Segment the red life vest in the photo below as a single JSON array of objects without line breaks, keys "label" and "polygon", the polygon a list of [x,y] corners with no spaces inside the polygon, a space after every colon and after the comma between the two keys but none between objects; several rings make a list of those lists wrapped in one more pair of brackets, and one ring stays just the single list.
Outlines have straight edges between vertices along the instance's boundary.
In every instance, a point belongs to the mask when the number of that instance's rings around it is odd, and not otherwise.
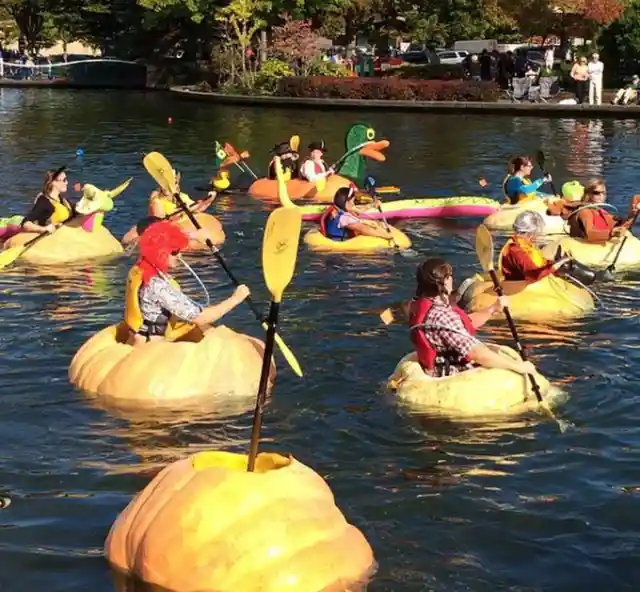
[{"label": "red life vest", "polygon": [[609,216],[605,210],[600,208],[598,209],[592,209],[592,221],[594,229],[601,231],[605,231],[610,229]]},{"label": "red life vest", "polygon": [[[411,339],[418,355],[419,360],[425,369],[431,372],[435,369],[435,364],[437,355],[437,351],[425,336],[424,328],[419,326],[423,324],[427,316],[433,305],[433,298],[420,298],[412,302],[411,307],[410,324],[411,328]],[[451,304],[451,308],[459,317],[462,322],[465,329],[471,336],[475,336],[476,332],[468,315],[460,308],[454,304]],[[470,363],[471,359],[466,356],[463,361]]]}]

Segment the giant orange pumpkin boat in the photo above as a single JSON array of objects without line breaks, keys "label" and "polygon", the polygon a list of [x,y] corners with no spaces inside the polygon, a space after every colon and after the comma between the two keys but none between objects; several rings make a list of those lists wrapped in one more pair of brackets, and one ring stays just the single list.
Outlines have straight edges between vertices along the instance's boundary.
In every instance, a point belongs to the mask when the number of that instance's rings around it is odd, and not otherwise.
[{"label": "giant orange pumpkin boat", "polygon": [[[348,186],[353,182],[362,183],[365,175],[365,157],[381,162],[386,159],[382,151],[389,146],[388,140],[375,141],[375,130],[367,124],[357,123],[352,126],[347,133],[345,141],[346,153],[337,168],[337,174],[311,182],[300,179],[285,179],[287,192],[292,200],[304,199],[327,203],[332,202],[336,192],[339,188]],[[265,178],[259,178],[251,185],[248,192],[251,197],[274,201],[278,199],[278,181]]]}]

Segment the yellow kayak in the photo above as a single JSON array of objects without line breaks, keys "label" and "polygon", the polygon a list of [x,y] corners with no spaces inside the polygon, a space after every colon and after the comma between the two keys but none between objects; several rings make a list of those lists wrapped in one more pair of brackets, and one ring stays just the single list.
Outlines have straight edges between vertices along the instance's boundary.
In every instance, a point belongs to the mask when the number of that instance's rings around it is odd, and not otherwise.
[{"label": "yellow kayak", "polygon": [[[583,264],[593,268],[606,268],[612,263],[621,245],[622,237],[611,240],[605,243],[590,243],[583,240],[570,237],[566,237],[548,244],[543,250],[544,255],[553,257],[560,246],[563,253],[573,258]],[[620,271],[640,269],[640,240],[627,231],[627,239],[620,255],[616,262],[616,270]]]},{"label": "yellow kayak", "polygon": [[[589,291],[557,276],[550,275],[536,282],[514,281],[502,281],[502,286],[509,299],[509,308],[513,319],[541,321],[578,318],[591,311],[595,308],[595,302]],[[492,282],[487,275],[477,274],[474,281],[464,292],[459,303],[462,308],[468,312],[475,312],[491,306],[497,298]]]},{"label": "yellow kayak", "polygon": [[[538,403],[527,377],[510,371],[497,369],[474,368],[455,375],[436,378],[425,373],[417,360],[416,353],[410,353],[401,359],[386,386],[418,412],[432,412],[444,415],[465,417],[521,413],[538,408]],[[535,377],[544,399],[551,403],[554,395],[559,393],[559,389],[554,389],[544,377],[536,372]],[[515,350],[505,346],[489,345],[495,350],[514,359],[520,359]]]},{"label": "yellow kayak", "polygon": [[525,211],[535,211],[541,214],[544,220],[545,225],[542,234],[548,235],[553,234],[566,234],[565,225],[565,221],[559,216],[550,216],[546,214],[549,201],[555,201],[554,197],[546,199],[538,199],[529,201],[515,205],[504,204],[495,212],[491,214],[484,220],[483,224],[491,230],[506,231],[511,231],[516,217],[521,213]]},{"label": "yellow kayak", "polygon": [[334,240],[324,236],[318,229],[311,230],[304,237],[304,242],[313,250],[318,251],[351,252],[364,252],[394,249],[396,244],[399,249],[409,249],[412,243],[407,235],[394,227],[390,227],[395,246],[391,240],[368,236],[360,235],[353,238],[342,241]]}]

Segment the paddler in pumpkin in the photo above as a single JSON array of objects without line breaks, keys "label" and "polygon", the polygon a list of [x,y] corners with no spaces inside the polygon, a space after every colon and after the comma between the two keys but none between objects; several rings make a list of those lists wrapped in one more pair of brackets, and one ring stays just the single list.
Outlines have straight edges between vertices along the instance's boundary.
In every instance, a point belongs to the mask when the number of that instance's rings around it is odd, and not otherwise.
[{"label": "paddler in pumpkin", "polygon": [[269,163],[268,172],[268,178],[275,181],[277,178],[275,167],[275,158],[280,157],[285,181],[299,178],[299,154],[292,149],[289,142],[283,142],[273,147],[272,151],[273,157]]},{"label": "paddler in pumpkin", "polygon": [[175,341],[187,334],[197,325],[203,330],[242,303],[250,294],[248,287],[242,284],[236,288],[233,295],[220,303],[203,308],[184,294],[176,280],[168,274],[178,264],[180,252],[187,248],[189,241],[187,234],[178,226],[168,221],[161,221],[151,225],[141,236],[139,243],[139,259],[129,273],[127,281],[125,300],[125,321],[130,331],[128,344],[137,346],[150,341],[165,339],[171,341]]},{"label": "paddler in pumpkin", "polygon": [[48,172],[46,176],[42,192],[38,194],[31,209],[23,219],[21,225],[22,229],[26,232],[31,232],[43,234],[56,232],[57,226],[73,218],[76,214],[74,207],[61,195],[67,192],[68,180],[65,166],[56,170]]},{"label": "paddler in pumpkin", "polygon": [[326,209],[320,220],[320,230],[323,235],[333,240],[339,241],[346,240],[362,235],[389,239],[389,232],[380,223],[369,221],[363,221],[357,216],[359,210],[355,203],[357,193],[355,185],[351,183],[350,187],[342,187],[337,190],[334,199],[334,204]]},{"label": "paddler in pumpkin", "polygon": [[604,243],[614,237],[624,234],[633,224],[635,213],[640,211],[640,195],[634,196],[630,205],[628,217],[624,220],[611,215],[605,208],[597,206],[606,203],[607,191],[604,181],[600,179],[593,179],[585,187],[583,200],[579,202],[570,202],[562,200],[549,206],[548,211],[549,215],[559,215],[568,221],[570,237],[581,239],[591,243]]},{"label": "paddler in pumpkin", "polygon": [[476,330],[508,304],[506,297],[502,297],[489,308],[468,315],[452,302],[453,272],[451,265],[441,258],[429,258],[418,267],[416,275],[417,284],[416,295],[410,306],[410,334],[420,363],[424,371],[430,375],[438,377],[454,375],[478,365],[483,367],[508,370],[524,375],[534,373],[534,367],[531,363],[517,360],[496,353],[475,337]]},{"label": "paddler in pumpkin", "polygon": [[532,182],[529,178],[533,169],[533,162],[531,158],[527,156],[519,156],[514,158],[509,162],[508,169],[508,173],[503,182],[503,189],[505,196],[505,200],[512,205],[537,199],[536,193],[541,186],[552,181],[551,175],[549,173],[542,178]]},{"label": "paddler in pumpkin", "polygon": [[310,156],[303,162],[300,172],[300,176],[310,182],[314,182],[320,178],[325,178],[335,173],[334,168],[328,168],[323,158],[325,153],[327,152],[324,141],[309,143]]},{"label": "paddler in pumpkin", "polygon": [[[176,200],[174,196],[167,192],[163,188],[159,187],[151,193],[149,201],[149,215],[159,219],[164,219],[174,214],[181,206]],[[216,196],[216,191],[209,191],[206,199],[199,201],[194,201],[186,194],[181,192],[180,195],[185,204],[192,212],[196,213],[205,211],[213,202]],[[181,175],[174,170],[173,173],[175,177],[178,188],[180,183]]]}]

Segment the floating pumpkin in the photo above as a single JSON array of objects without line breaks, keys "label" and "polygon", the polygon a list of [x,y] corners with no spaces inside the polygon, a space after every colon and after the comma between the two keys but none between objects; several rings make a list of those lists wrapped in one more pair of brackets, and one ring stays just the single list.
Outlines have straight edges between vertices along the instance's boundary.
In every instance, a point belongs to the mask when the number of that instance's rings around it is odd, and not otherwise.
[{"label": "floating pumpkin", "polygon": [[[262,341],[236,332],[224,326],[210,328],[204,334],[198,327],[177,341],[153,341],[134,347],[126,344],[128,329],[123,323],[105,328],[90,338],[76,353],[69,368],[69,376],[71,383],[83,390],[119,400],[136,401],[172,401],[216,394],[245,396],[258,390],[264,345]],[[272,364],[271,383],[275,377],[275,365]]]},{"label": "floating pumpkin", "polygon": [[225,452],[206,451],[173,463],[160,472],[120,515],[112,527],[105,544],[106,559],[120,572],[174,592],[300,592],[341,591],[361,589],[376,567],[373,552],[362,533],[347,522],[335,503],[331,490],[323,479],[311,469],[293,458],[270,453],[261,453],[257,456],[255,472],[247,472],[248,455]]},{"label": "floating pumpkin", "polygon": [[[224,243],[226,237],[221,222],[215,216],[205,213],[198,213],[194,216],[204,231],[207,232],[213,244],[219,246]],[[187,232],[193,232],[195,229],[189,218],[185,215],[181,215],[170,219]],[[122,237],[122,244],[126,246],[138,240],[139,236],[135,225]],[[197,251],[208,250],[207,245],[197,240],[191,240],[186,251]]]}]

